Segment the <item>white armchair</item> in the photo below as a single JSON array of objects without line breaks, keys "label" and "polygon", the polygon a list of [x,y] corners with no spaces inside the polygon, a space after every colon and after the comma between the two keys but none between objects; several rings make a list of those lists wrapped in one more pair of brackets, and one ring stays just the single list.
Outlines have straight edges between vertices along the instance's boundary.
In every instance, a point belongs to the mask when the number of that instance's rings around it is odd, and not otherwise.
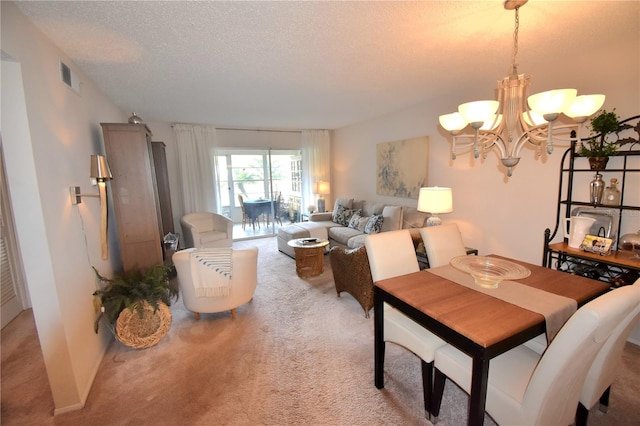
[{"label": "white armchair", "polygon": [[220,248],[232,246],[232,241],[233,221],[226,217],[215,213],[207,212],[196,212],[183,215],[181,219],[181,224],[186,248]]},{"label": "white armchair", "polygon": [[194,313],[194,317],[198,321],[200,313],[212,313],[230,310],[233,318],[235,318],[236,308],[251,301],[257,285],[257,267],[258,247],[252,247],[245,249],[234,249],[231,254],[232,272],[232,277],[229,284],[229,296],[201,297],[196,296],[196,292],[192,277],[191,260],[191,253],[198,252],[198,249],[187,249],[176,252],[172,257],[177,273],[177,280],[179,285],[181,297],[186,308]]}]

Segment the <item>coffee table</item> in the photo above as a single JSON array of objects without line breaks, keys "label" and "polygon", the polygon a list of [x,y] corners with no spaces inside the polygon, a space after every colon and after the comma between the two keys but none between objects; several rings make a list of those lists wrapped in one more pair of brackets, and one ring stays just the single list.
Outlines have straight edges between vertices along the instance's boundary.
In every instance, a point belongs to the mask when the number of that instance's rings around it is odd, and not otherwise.
[{"label": "coffee table", "polygon": [[313,238],[300,238],[290,240],[286,243],[290,246],[294,248],[297,275],[301,278],[306,278],[320,275],[323,273],[324,259],[323,259],[325,248],[329,243],[328,240]]}]

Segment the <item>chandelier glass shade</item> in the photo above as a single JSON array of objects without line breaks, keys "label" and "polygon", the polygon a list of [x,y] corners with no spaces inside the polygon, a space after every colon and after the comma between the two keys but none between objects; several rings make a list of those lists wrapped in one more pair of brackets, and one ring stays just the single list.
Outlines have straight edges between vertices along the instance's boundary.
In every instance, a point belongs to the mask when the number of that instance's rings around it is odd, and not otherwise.
[{"label": "chandelier glass shade", "polygon": [[[440,125],[452,135],[451,158],[455,161],[458,148],[473,148],[474,158],[485,158],[489,149],[496,149],[503,165],[507,168],[507,176],[512,176],[513,168],[519,163],[521,149],[526,145],[535,147],[537,156],[542,155],[542,147],[546,145],[546,153],[552,154],[554,141],[571,142],[571,131],[575,131],[577,135],[574,139],[581,140],[580,134],[584,122],[604,105],[605,96],[600,94],[577,96],[577,89],[557,89],[529,95],[529,87],[530,79],[528,75],[518,73],[516,60],[518,48],[519,8],[526,2],[521,0],[516,2],[506,0],[504,9],[515,10],[514,48],[512,58],[510,75],[498,81],[498,99],[470,102],[459,105],[457,112],[441,115],[439,119]],[[571,124],[554,124],[562,114],[574,120]],[[474,132],[464,132],[468,125]]]}]

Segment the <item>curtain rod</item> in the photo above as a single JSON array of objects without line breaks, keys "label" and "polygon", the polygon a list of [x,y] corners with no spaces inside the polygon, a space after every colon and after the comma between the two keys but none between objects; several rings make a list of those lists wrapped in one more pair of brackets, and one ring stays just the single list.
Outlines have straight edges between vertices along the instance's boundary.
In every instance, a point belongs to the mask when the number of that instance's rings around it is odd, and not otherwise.
[{"label": "curtain rod", "polygon": [[[213,126],[217,130],[225,130],[244,131],[265,132],[270,132],[291,133],[300,133],[303,131],[301,130],[279,130],[259,129],[239,128],[223,127],[219,127]],[[171,128],[174,128],[174,125],[171,125]]]},{"label": "curtain rod", "polygon": [[301,130],[281,130],[259,129],[254,129],[240,128],[220,127],[216,127],[216,130],[224,130],[245,131],[266,132],[271,132],[292,133],[300,133],[303,131]]}]

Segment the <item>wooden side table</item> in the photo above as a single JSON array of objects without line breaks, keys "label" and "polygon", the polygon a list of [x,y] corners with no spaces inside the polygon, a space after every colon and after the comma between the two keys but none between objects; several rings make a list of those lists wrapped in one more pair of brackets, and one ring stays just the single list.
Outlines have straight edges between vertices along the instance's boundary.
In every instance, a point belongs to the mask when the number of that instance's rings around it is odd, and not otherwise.
[{"label": "wooden side table", "polygon": [[301,278],[305,278],[317,276],[323,273],[323,268],[325,247],[329,244],[328,240],[312,238],[301,238],[289,240],[287,244],[294,248],[297,275]]}]

